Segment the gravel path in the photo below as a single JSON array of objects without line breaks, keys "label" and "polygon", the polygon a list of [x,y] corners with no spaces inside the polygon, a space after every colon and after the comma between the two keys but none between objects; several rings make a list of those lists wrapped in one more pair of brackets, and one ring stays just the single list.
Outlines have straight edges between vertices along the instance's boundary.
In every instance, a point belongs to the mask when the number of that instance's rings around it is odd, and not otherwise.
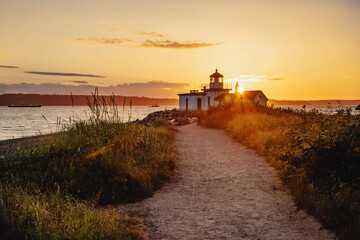
[{"label": "gravel path", "polygon": [[321,224],[302,210],[298,211],[291,198],[285,190],[276,174],[275,170],[253,151],[233,140],[228,134],[221,130],[202,128],[194,124],[178,127],[179,131],[176,136],[176,147],[179,157],[179,171],[172,181],[160,190],[152,197],[138,203],[118,206],[120,210],[137,214],[144,222],[144,227],[150,239],[290,239],[334,239],[334,234],[322,228]]}]

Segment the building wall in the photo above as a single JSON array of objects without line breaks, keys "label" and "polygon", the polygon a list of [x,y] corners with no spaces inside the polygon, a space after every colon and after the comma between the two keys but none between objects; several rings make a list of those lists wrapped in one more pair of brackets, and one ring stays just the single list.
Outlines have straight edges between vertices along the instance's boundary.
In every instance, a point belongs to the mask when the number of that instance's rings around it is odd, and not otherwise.
[{"label": "building wall", "polygon": [[204,110],[208,109],[209,107],[208,101],[208,97],[210,97],[210,106],[214,106],[219,104],[213,100],[218,96],[224,93],[228,93],[228,89],[224,91],[206,91],[206,95],[180,95],[179,98],[179,109],[182,110],[186,110],[186,99],[188,99],[188,110],[197,110],[197,99],[201,97],[201,109]]},{"label": "building wall", "polygon": [[203,107],[203,96],[205,95],[181,95],[183,96],[179,96],[179,109],[182,110],[186,110],[186,99],[188,99],[188,110],[196,110],[197,108],[197,99],[200,98],[202,99],[202,109]]},{"label": "building wall", "polygon": [[254,102],[259,104],[261,105],[265,105],[266,107],[267,103],[267,100],[264,94],[260,93],[261,94],[258,94],[254,100]]}]

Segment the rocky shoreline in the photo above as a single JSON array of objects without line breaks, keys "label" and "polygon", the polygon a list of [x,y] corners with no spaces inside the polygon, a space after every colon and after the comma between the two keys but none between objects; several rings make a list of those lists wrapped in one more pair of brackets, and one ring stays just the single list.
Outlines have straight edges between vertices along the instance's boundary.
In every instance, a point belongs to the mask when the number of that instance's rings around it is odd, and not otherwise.
[{"label": "rocky shoreline", "polygon": [[[133,122],[147,126],[153,126],[155,121],[158,119],[163,119],[169,122],[175,126],[180,126],[188,124],[197,121],[197,115],[195,111],[180,111],[176,109],[169,110],[159,111],[148,114],[148,116],[141,120],[137,120]],[[0,151],[5,150],[9,148],[15,148],[20,146],[26,142],[32,144],[40,143],[40,142],[53,136],[54,133],[50,134],[40,135],[13,139],[3,140],[0,141]]]},{"label": "rocky shoreline", "polygon": [[176,126],[180,126],[192,123],[193,122],[197,121],[197,115],[196,111],[182,111],[175,109],[171,109],[173,110],[167,110],[154,112],[149,114],[148,116],[141,120],[135,121],[137,123],[147,126],[152,126],[154,122],[158,119],[163,119],[169,122],[173,125]]}]

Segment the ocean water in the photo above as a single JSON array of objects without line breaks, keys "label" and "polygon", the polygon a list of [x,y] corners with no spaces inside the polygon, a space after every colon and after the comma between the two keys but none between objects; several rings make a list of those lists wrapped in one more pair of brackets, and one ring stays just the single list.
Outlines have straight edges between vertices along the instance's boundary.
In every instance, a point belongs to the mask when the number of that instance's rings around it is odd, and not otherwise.
[{"label": "ocean water", "polygon": [[[357,106],[307,106],[305,109],[306,112],[315,110],[326,114],[335,114],[339,111],[346,111],[346,109],[350,109],[351,110],[351,114],[354,115],[359,114],[359,111],[356,111],[355,108]],[[290,108],[294,110],[304,110],[304,108],[300,106],[274,106],[277,108]]]},{"label": "ocean water", "polygon": [[[61,130],[62,126],[70,124],[77,120],[85,120],[89,118],[91,112],[88,106],[45,106],[37,108],[10,108],[6,106],[0,106],[0,140],[4,140],[24,137],[45,134],[52,133]],[[140,120],[144,118],[150,113],[163,110],[169,110],[174,108],[178,108],[178,106],[151,107],[145,106],[133,106],[130,112],[130,107],[118,107],[118,112],[122,121],[132,121],[138,119]]]},{"label": "ocean water", "polygon": [[[4,140],[24,137],[52,133],[61,130],[63,125],[67,125],[77,120],[85,120],[89,118],[90,114],[90,109],[86,106],[46,106],[38,108],[9,108],[6,106],[0,106],[0,140]],[[144,118],[150,113],[157,111],[166,110],[176,108],[179,106],[152,107],[144,106],[133,106],[131,112],[129,106],[124,107],[118,107],[118,112],[122,121],[132,121],[138,119],[140,120]],[[329,114],[333,114],[340,109],[346,109],[343,107],[335,107],[318,106],[314,107],[307,107],[305,111],[309,111],[315,108],[319,111]],[[298,106],[280,106],[283,108],[291,108],[300,110],[302,108]],[[353,106],[352,108],[352,115],[356,112]]]}]

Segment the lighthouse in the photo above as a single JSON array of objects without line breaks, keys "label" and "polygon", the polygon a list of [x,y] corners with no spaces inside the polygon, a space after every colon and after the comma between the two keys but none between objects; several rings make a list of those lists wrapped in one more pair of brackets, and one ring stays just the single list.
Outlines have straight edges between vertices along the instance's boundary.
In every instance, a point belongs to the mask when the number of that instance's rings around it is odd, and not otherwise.
[{"label": "lighthouse", "polygon": [[201,91],[196,90],[192,90],[188,93],[179,94],[179,110],[205,110],[209,108],[218,104],[215,100],[218,96],[223,95],[229,94],[229,92],[232,88],[231,83],[227,84],[223,82],[224,76],[215,69],[215,72],[212,74],[210,76],[209,82],[201,85]]},{"label": "lighthouse", "polygon": [[232,89],[232,83],[223,81],[224,76],[215,69],[214,73],[210,75],[209,82],[201,85],[201,90],[192,90],[188,93],[183,93],[179,94],[179,110],[206,110],[211,107],[228,102],[231,102],[239,100],[267,106],[268,99],[261,90],[238,92],[239,84],[237,81],[235,88],[235,93],[229,93]]}]

